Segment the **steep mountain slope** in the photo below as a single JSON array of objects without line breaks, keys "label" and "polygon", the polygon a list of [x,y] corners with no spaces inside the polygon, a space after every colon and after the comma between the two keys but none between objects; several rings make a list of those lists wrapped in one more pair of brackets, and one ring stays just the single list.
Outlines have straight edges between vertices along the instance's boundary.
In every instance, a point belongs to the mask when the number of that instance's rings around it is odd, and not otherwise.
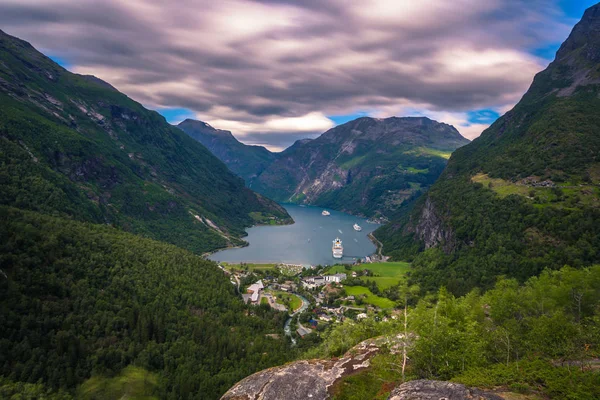
[{"label": "steep mountain slope", "polygon": [[288,201],[318,205],[370,216],[391,216],[405,200],[409,199],[433,183],[443,169],[451,152],[469,142],[451,126],[433,121],[427,118],[395,118],[379,119],[364,117],[333,128],[314,140],[299,141],[285,151],[257,179],[253,188],[269,197],[279,201]]},{"label": "steep mountain slope", "polygon": [[252,215],[260,220],[288,218],[287,213],[275,203],[244,188],[242,180],[235,176],[203,146],[166,122],[157,112],[149,111],[97,78],[72,74],[50,60],[27,43],[0,31],[0,173],[3,188],[0,203],[8,205],[100,223],[110,223],[130,231],[173,243],[199,253],[239,242],[244,228],[256,222]]},{"label": "steep mountain slope", "polygon": [[271,152],[262,146],[254,146],[246,145],[240,142],[234,137],[230,131],[216,129],[204,122],[187,119],[177,126],[190,136],[204,145],[216,156],[228,166],[231,171],[245,180],[247,186],[252,187],[252,182],[277,158],[276,154]]},{"label": "steep mountain slope", "polygon": [[537,274],[545,267],[557,268],[566,264],[578,267],[600,261],[600,77],[600,4],[588,9],[547,69],[537,74],[529,90],[515,107],[498,120],[477,139],[454,153],[439,180],[419,202],[412,213],[377,231],[376,235],[383,243],[385,252],[397,258],[415,258],[413,278],[429,289],[443,284],[456,293],[462,293],[477,285],[490,286],[497,275],[508,275],[523,279]]}]

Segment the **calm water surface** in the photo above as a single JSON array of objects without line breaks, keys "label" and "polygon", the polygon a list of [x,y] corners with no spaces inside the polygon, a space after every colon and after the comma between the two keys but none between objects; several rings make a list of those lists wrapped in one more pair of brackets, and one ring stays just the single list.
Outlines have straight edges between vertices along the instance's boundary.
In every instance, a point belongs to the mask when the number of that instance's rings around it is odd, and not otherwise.
[{"label": "calm water surface", "polygon": [[[339,262],[350,263],[356,259],[372,254],[376,249],[375,245],[368,239],[367,235],[379,226],[375,224],[370,224],[364,219],[340,212],[329,210],[331,216],[321,216],[322,208],[296,205],[283,205],[296,222],[292,225],[280,226],[261,226],[248,228],[248,236],[244,239],[249,242],[249,247],[223,250],[209,256],[211,260],[235,263],[239,262],[258,263],[285,262],[307,265],[331,265]],[[332,242],[337,236],[343,241],[344,257],[341,261],[332,257]],[[353,229],[353,223],[358,223],[363,229],[359,233]]]}]

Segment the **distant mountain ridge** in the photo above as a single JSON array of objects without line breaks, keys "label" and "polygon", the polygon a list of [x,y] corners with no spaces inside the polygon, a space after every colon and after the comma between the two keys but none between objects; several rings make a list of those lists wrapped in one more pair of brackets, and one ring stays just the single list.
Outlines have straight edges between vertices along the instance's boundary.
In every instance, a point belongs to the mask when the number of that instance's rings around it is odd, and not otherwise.
[{"label": "distant mountain ridge", "polygon": [[272,153],[260,146],[249,146],[241,143],[228,131],[219,130],[201,121],[185,120],[178,127],[206,146],[234,172],[245,179],[248,186],[262,194],[277,201],[310,204],[336,209],[366,216],[386,218],[393,216],[402,205],[413,199],[435,181],[441,172],[451,152],[468,142],[454,127],[422,117],[394,117],[383,119],[362,117],[331,129],[315,139],[301,139],[280,153]]},{"label": "distant mountain ridge", "polygon": [[454,127],[422,117],[394,117],[383,119],[362,117],[331,129],[315,139],[297,142],[281,154],[258,178],[252,188],[276,200],[319,205],[370,217],[391,217],[403,203],[429,187],[441,173],[451,152],[468,142]]},{"label": "distant mountain ridge", "polygon": [[98,78],[70,73],[36,50],[28,43],[0,31],[0,124],[2,193],[0,199],[1,204],[98,223],[110,223],[129,231],[169,242],[197,252],[202,252],[240,243],[246,227],[254,224],[290,220],[285,210],[273,202],[245,188],[242,181],[203,146],[169,124],[158,113],[146,109]]},{"label": "distant mountain ridge", "polygon": [[600,3],[589,8],[558,51],[555,60],[543,71],[536,75],[530,88],[517,105],[500,118],[477,139],[454,152],[445,171],[427,194],[420,199],[414,210],[374,233],[383,244],[384,252],[398,259],[414,259],[413,278],[426,288],[433,289],[443,285],[455,293],[464,293],[474,286],[490,287],[499,274],[524,279],[540,273],[544,268],[559,268],[565,265],[578,267],[600,262],[600,112]]},{"label": "distant mountain ridge", "polygon": [[213,154],[227,165],[232,172],[243,178],[248,186],[251,187],[254,180],[277,158],[277,154],[273,153],[261,146],[253,146],[244,144],[240,142],[234,137],[230,131],[216,129],[204,122],[190,119],[186,119],[176,126],[182,130],[190,136],[201,143],[210,150]]}]

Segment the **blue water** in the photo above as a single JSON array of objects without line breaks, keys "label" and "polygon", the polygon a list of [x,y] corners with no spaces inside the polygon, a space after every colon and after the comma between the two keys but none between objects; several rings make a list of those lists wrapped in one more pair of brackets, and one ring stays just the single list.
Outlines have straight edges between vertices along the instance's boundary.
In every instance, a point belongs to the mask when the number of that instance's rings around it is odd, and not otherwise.
[{"label": "blue water", "polygon": [[[379,226],[375,224],[370,224],[364,219],[340,212],[329,210],[330,216],[321,216],[323,208],[294,205],[283,205],[296,222],[292,225],[278,226],[258,226],[247,229],[248,236],[244,239],[249,242],[249,246],[242,248],[228,249],[214,253],[209,258],[213,260],[234,263],[242,262],[253,263],[264,263],[281,262],[308,265],[332,265],[339,262],[350,263],[356,259],[372,254],[376,249],[375,245],[368,239],[367,235]],[[337,236],[342,240],[344,249],[344,257],[341,261],[332,257],[332,242]],[[359,233],[353,229],[353,223],[358,223],[363,229]]]}]

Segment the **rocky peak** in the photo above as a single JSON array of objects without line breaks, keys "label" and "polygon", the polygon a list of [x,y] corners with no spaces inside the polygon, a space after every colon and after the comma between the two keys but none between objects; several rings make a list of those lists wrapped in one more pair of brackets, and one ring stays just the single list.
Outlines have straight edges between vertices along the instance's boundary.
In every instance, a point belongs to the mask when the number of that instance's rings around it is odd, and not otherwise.
[{"label": "rocky peak", "polygon": [[456,147],[468,142],[453,126],[435,121],[425,117],[397,117],[393,116],[385,119],[368,117],[362,117],[357,119],[335,127],[326,132],[320,137],[314,140],[313,143],[317,144],[321,142],[333,142],[338,143],[350,140],[358,139],[372,141],[385,141],[410,140],[415,139],[419,140],[423,139],[435,141],[444,140],[451,140],[456,142]]},{"label": "rocky peak", "polygon": [[575,56],[580,60],[584,60],[592,63],[596,63],[600,62],[600,2],[586,10],[580,22],[576,24],[568,38],[561,46],[558,51],[556,57],[556,61],[568,61]]},{"label": "rocky peak", "polygon": [[567,39],[561,46],[557,52],[555,60],[543,71],[537,74],[531,87],[522,100],[526,103],[542,100],[549,94],[555,93],[560,97],[572,96],[579,88],[592,85],[596,86],[600,85],[600,69],[598,65],[600,61],[600,3],[587,9],[582,18],[575,26]]},{"label": "rocky peak", "polygon": [[197,120],[190,119],[186,119],[177,125],[179,128],[187,132],[188,134],[193,133],[207,135],[225,137],[237,141],[231,132],[226,130],[217,129],[213,127],[209,124],[205,122]]}]

